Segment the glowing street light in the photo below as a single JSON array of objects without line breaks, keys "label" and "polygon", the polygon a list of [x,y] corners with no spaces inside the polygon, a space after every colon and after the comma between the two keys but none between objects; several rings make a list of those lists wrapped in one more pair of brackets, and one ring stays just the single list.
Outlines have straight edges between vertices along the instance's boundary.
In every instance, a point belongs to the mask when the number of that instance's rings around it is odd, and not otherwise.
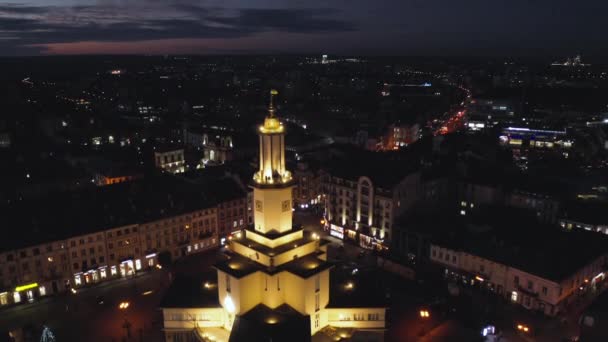
[{"label": "glowing street light", "polygon": [[522,324],[518,324],[517,327],[518,330],[527,333],[531,330],[530,329],[527,325]]},{"label": "glowing street light", "polygon": [[419,314],[421,318],[429,318],[430,316],[430,314],[428,310],[420,310]]},{"label": "glowing street light", "polygon": [[130,303],[128,302],[121,302],[118,307],[119,307],[120,310],[125,310],[129,307]]}]

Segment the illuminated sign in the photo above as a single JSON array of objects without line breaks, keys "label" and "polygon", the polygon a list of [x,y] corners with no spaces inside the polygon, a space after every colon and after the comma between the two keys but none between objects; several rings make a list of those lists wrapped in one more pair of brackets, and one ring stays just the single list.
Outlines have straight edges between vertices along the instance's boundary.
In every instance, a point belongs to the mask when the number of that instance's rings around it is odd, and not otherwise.
[{"label": "illuminated sign", "polygon": [[332,224],[330,227],[330,235],[336,237],[340,239],[343,239],[344,237],[344,230],[343,228]]},{"label": "illuminated sign", "polygon": [[27,290],[38,287],[38,283],[32,283],[30,284],[19,286],[15,288],[15,292],[19,292],[22,291]]}]

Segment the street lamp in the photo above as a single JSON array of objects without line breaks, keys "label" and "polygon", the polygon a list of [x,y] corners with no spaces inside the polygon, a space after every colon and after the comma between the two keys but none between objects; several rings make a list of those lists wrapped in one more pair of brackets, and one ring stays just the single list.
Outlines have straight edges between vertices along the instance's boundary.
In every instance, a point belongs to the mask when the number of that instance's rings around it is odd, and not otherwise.
[{"label": "street lamp", "polygon": [[126,311],[130,304],[128,301],[124,301],[120,303],[118,307],[120,311],[121,310],[125,312],[124,316],[125,316],[124,322],[122,326],[126,331],[127,338],[131,338],[131,332],[130,327],[131,329],[131,324],[128,320],[126,316]]},{"label": "street lamp", "polygon": [[421,318],[429,318],[430,316],[430,314],[428,310],[420,310],[419,314]]}]

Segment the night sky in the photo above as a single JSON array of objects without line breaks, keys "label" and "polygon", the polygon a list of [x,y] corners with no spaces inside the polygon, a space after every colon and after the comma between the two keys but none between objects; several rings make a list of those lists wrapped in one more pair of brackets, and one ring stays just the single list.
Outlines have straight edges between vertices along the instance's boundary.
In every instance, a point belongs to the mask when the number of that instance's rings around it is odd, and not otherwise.
[{"label": "night sky", "polygon": [[287,0],[221,0],[8,0],[14,3],[0,2],[0,55],[79,54],[209,54],[278,53],[395,55],[512,55],[516,56],[553,55],[608,55],[608,25],[605,17],[608,12],[608,1],[604,0]]}]

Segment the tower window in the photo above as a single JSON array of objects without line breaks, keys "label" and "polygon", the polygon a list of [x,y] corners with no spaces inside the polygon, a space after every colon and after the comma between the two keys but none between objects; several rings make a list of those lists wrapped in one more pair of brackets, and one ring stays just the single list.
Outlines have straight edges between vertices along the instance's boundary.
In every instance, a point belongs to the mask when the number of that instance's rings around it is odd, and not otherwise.
[{"label": "tower window", "polygon": [[291,210],[290,201],[291,200],[286,200],[282,202],[282,211],[284,212],[289,211]]}]

